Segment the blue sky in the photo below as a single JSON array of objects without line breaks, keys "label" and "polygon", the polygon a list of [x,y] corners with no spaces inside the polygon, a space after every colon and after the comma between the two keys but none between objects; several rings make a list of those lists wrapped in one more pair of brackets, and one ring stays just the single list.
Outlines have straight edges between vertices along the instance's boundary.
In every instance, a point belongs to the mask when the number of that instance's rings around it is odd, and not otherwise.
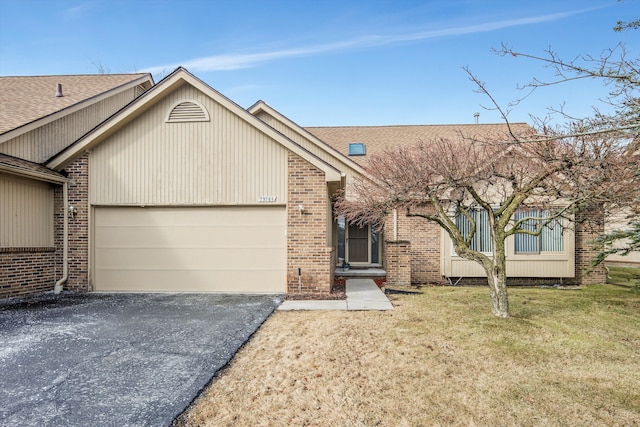
[{"label": "blue sky", "polygon": [[[497,55],[490,50],[505,43],[517,50],[538,55],[551,48],[565,58],[599,53],[623,41],[630,57],[637,57],[640,49],[640,30],[617,33],[611,29],[617,21],[640,18],[640,0],[548,0],[528,1],[454,0],[431,1],[237,0],[0,0],[0,75],[87,74],[103,69],[112,73],[151,71],[156,82],[180,64],[246,109],[260,98],[299,124],[309,126],[471,123],[476,110],[482,123],[501,121],[497,113],[481,108],[490,105],[486,97],[474,92],[475,87],[461,67],[468,66],[485,84],[502,106],[524,94],[515,88],[533,78],[550,78],[550,71],[535,61]],[[608,92],[598,81],[553,86],[537,91],[509,112],[510,121],[530,121],[529,114],[545,116],[547,107],[563,107],[576,116],[584,115]]]}]

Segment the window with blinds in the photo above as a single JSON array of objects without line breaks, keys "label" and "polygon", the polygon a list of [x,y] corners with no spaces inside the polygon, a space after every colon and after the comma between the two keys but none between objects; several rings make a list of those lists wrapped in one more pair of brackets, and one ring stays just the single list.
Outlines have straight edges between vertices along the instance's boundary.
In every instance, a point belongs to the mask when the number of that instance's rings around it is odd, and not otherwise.
[{"label": "window with blinds", "polygon": [[552,217],[552,212],[547,210],[527,209],[529,210],[519,210],[514,215],[514,221],[525,220],[522,224],[521,228],[537,234],[516,233],[514,237],[515,251],[516,254],[537,254],[547,252],[564,252],[563,226],[560,219],[548,219]]},{"label": "window with blinds", "polygon": [[[492,253],[493,250],[492,245],[488,213],[480,209],[475,210],[471,210],[470,213],[473,219],[473,223],[462,213],[457,213],[455,220],[456,225],[466,239],[473,232],[473,236],[470,245],[470,249],[481,252],[488,253]],[[475,222],[475,233],[473,224]]]}]

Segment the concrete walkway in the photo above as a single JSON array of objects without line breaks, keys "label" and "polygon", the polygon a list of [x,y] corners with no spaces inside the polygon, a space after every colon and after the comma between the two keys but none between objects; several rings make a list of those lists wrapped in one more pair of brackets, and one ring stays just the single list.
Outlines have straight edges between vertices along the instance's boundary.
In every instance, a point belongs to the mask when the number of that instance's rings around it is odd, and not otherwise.
[{"label": "concrete walkway", "polygon": [[288,300],[282,303],[277,310],[384,310],[392,310],[393,306],[386,296],[379,288],[372,279],[348,279],[346,282],[346,300]]}]

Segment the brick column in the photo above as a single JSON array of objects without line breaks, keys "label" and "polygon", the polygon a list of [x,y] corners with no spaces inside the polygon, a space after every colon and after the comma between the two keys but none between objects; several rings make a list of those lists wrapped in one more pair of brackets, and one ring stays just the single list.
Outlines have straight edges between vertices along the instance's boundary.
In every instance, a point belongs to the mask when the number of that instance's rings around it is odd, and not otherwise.
[{"label": "brick column", "polygon": [[65,289],[83,292],[89,291],[89,198],[89,156],[86,152],[64,169],[68,172],[69,184],[69,205],[74,207],[76,211],[75,218],[69,218],[69,274],[67,282],[63,285]]},{"label": "brick column", "polygon": [[411,243],[408,241],[399,240],[397,241],[386,241],[386,270],[387,274],[386,279],[387,285],[396,286],[411,286]]},{"label": "brick column", "polygon": [[592,259],[596,256],[597,251],[593,250],[591,242],[595,240],[600,235],[604,233],[604,217],[603,210],[598,208],[592,208],[585,211],[578,215],[578,221],[575,226],[575,279],[576,283],[585,285],[602,283],[606,283],[606,272],[604,268],[604,264],[600,264],[598,267],[594,268],[590,265]]},{"label": "brick column", "polygon": [[[328,208],[327,188],[324,173],[293,153],[288,153],[287,217],[287,294],[299,294],[298,268],[301,272],[302,294],[326,294],[330,292],[333,279],[333,269],[334,249],[327,246],[327,222]],[[301,213],[299,208],[301,204],[305,210]]]}]

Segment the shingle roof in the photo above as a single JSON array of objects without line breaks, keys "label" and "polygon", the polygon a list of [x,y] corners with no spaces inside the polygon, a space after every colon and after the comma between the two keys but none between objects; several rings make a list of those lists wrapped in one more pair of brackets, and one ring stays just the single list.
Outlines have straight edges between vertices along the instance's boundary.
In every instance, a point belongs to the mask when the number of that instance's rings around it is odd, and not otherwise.
[{"label": "shingle roof", "polygon": [[66,178],[63,175],[45,166],[8,155],[0,153],[0,169],[5,169],[17,172],[23,171],[35,173],[43,177],[50,177],[56,181],[60,181]]},{"label": "shingle roof", "polygon": [[[306,130],[333,147],[343,154],[348,156],[348,148],[350,143],[365,143],[366,156],[351,156],[350,158],[365,167],[367,160],[371,155],[380,155],[387,149],[399,146],[408,146],[416,144],[421,141],[426,141],[443,138],[462,141],[463,137],[468,138],[485,139],[493,137],[504,137],[507,131],[506,124],[454,124],[450,125],[408,125],[386,126],[359,126],[337,127],[305,127]],[[531,131],[530,127],[525,123],[511,123],[512,128],[517,132],[522,133]]]},{"label": "shingle roof", "polygon": [[[125,84],[150,75],[145,73],[135,74],[107,74],[85,75],[19,76],[0,77],[0,134],[24,125]],[[62,84],[63,97],[55,97],[57,83]]]}]

